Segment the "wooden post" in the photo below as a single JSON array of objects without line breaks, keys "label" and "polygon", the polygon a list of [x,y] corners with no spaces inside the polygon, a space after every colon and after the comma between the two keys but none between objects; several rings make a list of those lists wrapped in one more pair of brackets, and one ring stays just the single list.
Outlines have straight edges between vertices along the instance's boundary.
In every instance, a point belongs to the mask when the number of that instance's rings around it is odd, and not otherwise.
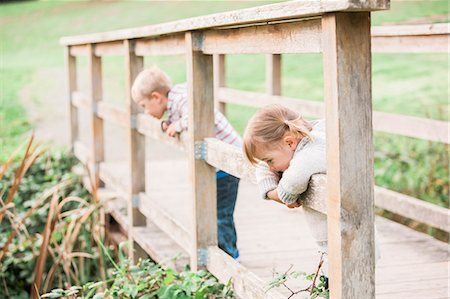
[{"label": "wooden post", "polygon": [[[186,38],[187,76],[189,95],[189,131],[188,129],[189,138],[188,149],[191,180],[191,189],[193,208],[193,241],[192,239],[193,246],[191,254],[191,269],[195,270],[205,267],[207,262],[207,246],[213,245],[217,245],[216,184],[215,168],[206,163],[202,158],[200,143],[207,137],[214,137],[214,110],[213,87],[213,60],[211,55],[206,55],[201,52],[199,46],[202,39],[201,33],[195,32],[186,32]],[[197,146],[198,156],[196,159],[196,148]]]},{"label": "wooden post", "polygon": [[217,92],[220,87],[225,87],[226,83],[226,78],[225,59],[225,55],[223,54],[214,54],[213,57],[214,82],[214,93],[215,93],[214,97],[217,107],[217,109],[225,115],[226,115],[226,103],[222,102],[220,102],[220,100],[217,95]]},{"label": "wooden post", "polygon": [[324,15],[322,19],[326,118],[327,143],[328,237],[329,235],[330,284],[331,298],[375,298],[374,214],[372,120],[371,79],[370,12],[359,13],[335,13]]},{"label": "wooden post", "polygon": [[266,90],[268,94],[273,95],[281,95],[281,54],[266,54]]},{"label": "wooden post", "polygon": [[143,68],[143,56],[136,56],[135,49],[135,42],[131,40],[124,40],[125,57],[126,89],[126,109],[129,120],[129,124],[127,131],[129,155],[128,165],[129,169],[130,181],[128,193],[128,217],[129,223],[128,236],[132,247],[130,252],[132,252],[131,256],[134,262],[141,258],[146,258],[147,256],[144,250],[134,241],[133,230],[134,226],[146,226],[146,218],[139,210],[139,192],[145,192],[145,136],[139,133],[136,129],[136,116],[139,111],[137,104],[133,100],[131,94],[131,87],[136,77]]},{"label": "wooden post", "polygon": [[76,57],[70,54],[70,48],[68,45],[65,49],[65,56],[67,76],[67,84],[68,102],[69,100],[68,107],[69,131],[69,145],[73,153],[74,149],[74,143],[78,140],[79,136],[78,129],[78,111],[72,101],[73,96],[73,92],[77,90],[77,82],[76,61]]},{"label": "wooden post", "polygon": [[102,72],[101,57],[95,56],[95,45],[89,43],[88,48],[89,93],[88,97],[91,104],[91,112],[89,112],[91,128],[91,145],[90,154],[91,166],[91,173],[94,185],[92,189],[100,187],[99,170],[99,164],[104,161],[104,142],[103,121],[97,114],[97,103],[102,100]]}]

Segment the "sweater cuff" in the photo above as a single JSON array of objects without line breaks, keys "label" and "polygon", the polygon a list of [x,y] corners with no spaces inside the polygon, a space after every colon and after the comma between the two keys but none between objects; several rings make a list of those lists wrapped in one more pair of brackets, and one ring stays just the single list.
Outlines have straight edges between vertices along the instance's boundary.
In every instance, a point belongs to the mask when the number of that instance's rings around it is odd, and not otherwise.
[{"label": "sweater cuff", "polygon": [[279,184],[277,188],[277,192],[280,199],[280,200],[286,204],[288,204],[296,202],[299,197],[299,194],[296,194],[290,193],[283,188],[281,184]]},{"label": "sweater cuff", "polygon": [[277,188],[278,182],[275,178],[269,177],[268,177],[258,182],[258,184],[260,193],[262,198],[266,200],[270,200],[271,199],[267,197],[267,193],[270,191],[274,190]]}]

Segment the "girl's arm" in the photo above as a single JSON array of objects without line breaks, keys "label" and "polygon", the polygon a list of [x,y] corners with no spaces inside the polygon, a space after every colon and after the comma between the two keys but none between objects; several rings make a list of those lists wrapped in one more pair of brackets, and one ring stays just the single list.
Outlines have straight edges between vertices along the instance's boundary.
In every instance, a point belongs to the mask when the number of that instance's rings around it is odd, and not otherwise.
[{"label": "girl's arm", "polygon": [[326,155],[325,140],[319,136],[316,136],[314,141],[309,143],[295,155],[290,164],[288,169],[284,173],[277,187],[277,193],[280,199],[286,204],[290,204],[296,202],[300,194],[306,191],[311,177],[313,174],[326,172]]},{"label": "girl's arm", "polygon": [[269,170],[269,168],[267,164],[263,162],[261,162],[257,164],[255,174],[259,190],[262,198],[267,200],[271,199],[268,195],[269,192],[275,190],[277,187],[280,179],[279,175]]}]

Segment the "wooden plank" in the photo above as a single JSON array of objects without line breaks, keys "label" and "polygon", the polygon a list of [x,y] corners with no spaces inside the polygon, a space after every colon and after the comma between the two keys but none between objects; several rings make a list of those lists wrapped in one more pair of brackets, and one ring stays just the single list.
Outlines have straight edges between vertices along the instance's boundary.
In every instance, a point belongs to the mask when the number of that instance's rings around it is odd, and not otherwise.
[{"label": "wooden plank", "polygon": [[214,97],[216,108],[222,113],[226,116],[226,103],[220,101],[220,99],[218,96],[218,92],[219,88],[224,87],[225,87],[226,83],[226,76],[225,59],[225,55],[223,54],[214,54],[213,57],[213,61],[214,83]]},{"label": "wooden plank", "polygon": [[[450,143],[449,133],[450,127],[450,123],[448,122],[411,116],[393,114],[375,111],[373,114],[373,125],[375,130],[395,134],[448,144]],[[302,115],[319,118],[324,118],[324,103],[307,100],[278,96],[273,96],[261,93],[245,91],[228,88],[219,88],[217,97],[218,96],[222,102],[249,106],[254,107],[262,107],[269,104],[277,103],[297,111],[301,111]]]},{"label": "wooden plank", "polygon": [[[142,214],[145,216],[157,226],[171,238],[188,253],[192,249],[191,241],[190,232],[182,226],[180,222],[175,219],[169,214],[161,207],[148,195],[144,193],[140,193],[140,206],[139,208]],[[168,194],[163,194],[164,197],[171,196]]]},{"label": "wooden plank", "polygon": [[[309,101],[309,100],[296,99],[283,96],[275,96],[262,93],[245,91],[228,88],[220,88],[218,92],[218,96],[220,100],[226,103],[230,103],[255,107],[262,107],[266,105],[277,103],[297,111],[301,111],[304,116],[320,117],[323,118],[325,114],[323,104],[320,102]],[[256,102],[255,99],[259,99]]]},{"label": "wooden plank", "polygon": [[266,57],[266,92],[270,95],[281,95],[281,54],[267,54]]},{"label": "wooden plank", "polygon": [[148,39],[136,40],[136,55],[140,56],[153,55],[183,55],[185,52],[185,39],[183,33],[175,34],[160,36]]},{"label": "wooden plank", "polygon": [[437,23],[435,24],[430,24],[408,25],[397,25],[373,26],[371,29],[371,34],[373,37],[388,36],[406,36],[429,35],[441,35],[443,34],[450,35],[450,23]]},{"label": "wooden plank", "polygon": [[411,116],[393,114],[381,112],[374,112],[373,118],[374,120],[374,129],[385,132],[395,134],[437,142],[448,144],[450,143],[450,122],[435,120]]},{"label": "wooden plank", "polygon": [[444,24],[407,25],[383,26],[376,26],[372,27],[372,51],[382,53],[448,53],[449,49],[450,35],[450,27],[448,23]]},{"label": "wooden plank", "polygon": [[83,92],[79,91],[73,91],[72,93],[71,102],[72,100],[72,105],[79,109],[91,110],[92,109],[92,105],[89,101],[87,97]]},{"label": "wooden plank", "polygon": [[389,36],[373,37],[372,52],[381,53],[449,53],[449,45],[450,39],[449,35],[434,35],[412,36]]},{"label": "wooden plank", "polygon": [[164,268],[171,268],[180,271],[188,264],[189,260],[187,253],[153,223],[149,221],[146,227],[137,227],[133,228],[133,233],[139,246],[156,262],[158,262]]},{"label": "wooden plank", "polygon": [[375,202],[377,206],[398,214],[424,223],[448,232],[450,232],[450,210],[409,196],[380,187],[376,187],[375,192]]},{"label": "wooden plank", "polygon": [[302,1],[292,1],[273,4],[215,14],[160,24],[120,30],[76,36],[64,37],[60,39],[60,43],[64,45],[71,45],[104,42],[162,35],[172,33],[228,26],[232,26],[271,22],[282,20],[322,15],[322,14],[335,11],[364,11],[389,9],[390,4],[390,0],[338,0],[325,2],[310,0],[304,0]]},{"label": "wooden plank", "polygon": [[287,298],[275,290],[271,290],[265,293],[265,285],[263,281],[253,273],[248,270],[248,269],[232,258],[216,246],[208,246],[208,259],[207,270],[210,272],[222,282],[226,284],[231,279],[233,285],[233,289],[237,294],[241,298]]},{"label": "wooden plank", "polygon": [[76,45],[70,46],[70,55],[73,56],[87,56],[89,51],[88,49],[88,45],[84,45],[85,44],[81,45]]},{"label": "wooden plank", "polygon": [[77,108],[73,102],[73,93],[77,88],[77,81],[76,79],[77,75],[76,64],[76,60],[75,56],[71,55],[70,51],[71,47],[65,47],[66,78],[68,101],[68,116],[69,130],[68,134],[69,138],[69,144],[73,152],[75,141],[79,139],[79,135],[78,112]]},{"label": "wooden plank", "polygon": [[129,167],[130,183],[127,194],[128,208],[128,215],[130,226],[133,227],[129,236],[132,248],[134,248],[132,258],[134,262],[141,258],[145,258],[144,253],[135,245],[134,227],[144,227],[146,224],[146,218],[139,210],[139,192],[145,192],[145,136],[139,133],[133,124],[136,120],[136,116],[139,111],[137,104],[132,100],[131,90],[132,84],[139,73],[143,68],[143,57],[135,55],[135,41],[128,40],[124,40],[123,44],[126,51],[125,60],[126,103],[126,115],[128,119],[127,133],[128,153],[128,159],[127,166]]},{"label": "wooden plank", "polygon": [[124,46],[124,43],[121,41],[113,41],[115,42],[101,43],[96,45],[95,50],[95,54],[98,56],[115,56],[119,55],[121,56],[126,54]]},{"label": "wooden plank", "polygon": [[90,156],[90,154],[88,146],[87,146],[80,141],[76,140],[74,143],[73,149],[75,156],[78,160],[82,162],[82,164],[87,165],[91,159]]},{"label": "wooden plank", "polygon": [[137,130],[142,134],[153,139],[164,142],[169,145],[173,146],[179,149],[184,150],[186,147],[188,135],[186,134],[180,134],[175,137],[170,137],[165,133],[161,129],[161,121],[151,116],[141,113],[137,115]]},{"label": "wooden plank", "polygon": [[191,183],[191,192],[193,212],[193,226],[192,224],[193,247],[191,253],[191,269],[195,270],[206,266],[206,262],[204,258],[208,246],[217,244],[216,178],[216,173],[215,169],[202,160],[197,160],[195,150],[196,143],[202,142],[204,138],[215,136],[214,121],[213,68],[213,63],[212,56],[203,54],[197,46],[203,39],[202,33],[192,32],[186,32],[186,47],[187,71],[189,111],[189,128],[188,133],[189,139],[188,154]]},{"label": "wooden plank", "polygon": [[113,190],[117,193],[119,197],[126,198],[127,196],[127,192],[130,188],[130,180],[129,176],[123,173],[117,173],[116,167],[110,163],[100,163],[99,169],[99,175],[101,179],[109,188]]},{"label": "wooden plank", "polygon": [[237,54],[250,53],[254,54],[291,53],[319,53],[321,50],[321,28],[320,19],[303,20],[297,22],[265,25],[252,26],[241,28],[209,30],[204,33],[204,39],[202,43],[202,49],[204,53],[215,54]]},{"label": "wooden plank", "polygon": [[126,110],[119,106],[115,104],[108,102],[106,102],[102,101],[104,102],[99,102],[97,106],[97,112],[98,116],[102,118],[103,120],[107,120],[115,123],[125,127],[125,126],[129,126],[129,124],[130,120]]},{"label": "wooden plank", "polygon": [[327,151],[328,229],[328,241],[330,268],[330,294],[332,298],[375,298],[375,250],[374,241],[373,158],[372,122],[371,69],[370,28],[370,13],[337,13],[325,15],[322,20],[324,59],[324,77],[325,87]]},{"label": "wooden plank", "polygon": [[95,108],[102,99],[102,71],[101,58],[95,55],[95,46],[89,43],[88,48],[88,68],[89,92],[87,97],[91,107],[91,110],[89,114],[91,130],[91,142],[90,147],[91,154],[90,156],[93,160],[94,169],[92,174],[96,183],[98,188],[100,183],[98,176],[99,174],[99,169],[98,164],[104,160],[104,141],[103,120],[96,114]]}]

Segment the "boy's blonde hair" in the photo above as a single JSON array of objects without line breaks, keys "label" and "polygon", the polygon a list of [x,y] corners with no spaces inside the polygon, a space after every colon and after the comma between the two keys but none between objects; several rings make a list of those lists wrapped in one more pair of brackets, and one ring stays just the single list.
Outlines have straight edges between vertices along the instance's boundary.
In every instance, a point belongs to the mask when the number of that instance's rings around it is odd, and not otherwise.
[{"label": "boy's blonde hair", "polygon": [[256,157],[257,153],[261,153],[261,149],[268,150],[276,148],[280,146],[280,142],[287,133],[289,133],[293,136],[300,139],[304,137],[310,137],[309,133],[312,128],[311,124],[302,118],[299,113],[278,104],[272,104],[264,107],[257,111],[254,116],[250,119],[244,134],[243,147],[244,154],[251,164],[256,164],[260,160]]},{"label": "boy's blonde hair", "polygon": [[151,98],[151,93],[156,91],[165,95],[169,92],[172,87],[171,79],[161,70],[155,66],[151,68],[141,71],[136,78],[131,89],[132,99],[137,102],[145,98]]}]

